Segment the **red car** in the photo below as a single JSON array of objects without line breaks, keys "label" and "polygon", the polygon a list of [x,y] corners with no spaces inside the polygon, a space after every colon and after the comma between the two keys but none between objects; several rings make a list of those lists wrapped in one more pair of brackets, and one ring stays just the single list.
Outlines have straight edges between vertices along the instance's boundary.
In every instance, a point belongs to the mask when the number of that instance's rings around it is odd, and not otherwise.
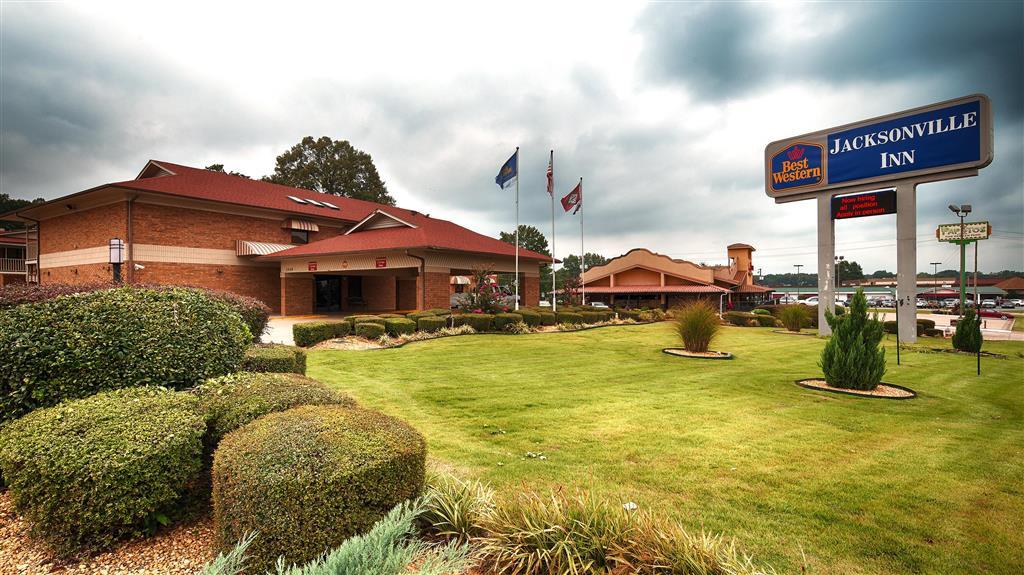
[{"label": "red car", "polygon": [[[1011,319],[1011,315],[1001,310],[982,308],[975,311],[979,317],[984,318],[1006,320]],[[960,314],[958,310],[959,306],[954,306],[951,310],[952,314],[956,315]]]}]

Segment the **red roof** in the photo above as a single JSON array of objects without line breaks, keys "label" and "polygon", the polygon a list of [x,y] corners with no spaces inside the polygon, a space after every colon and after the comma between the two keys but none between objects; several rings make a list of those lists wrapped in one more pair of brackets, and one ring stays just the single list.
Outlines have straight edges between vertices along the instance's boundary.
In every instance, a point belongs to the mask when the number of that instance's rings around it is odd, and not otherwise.
[{"label": "red roof", "polygon": [[995,286],[1004,290],[1024,290],[1024,278],[1020,277],[1013,277],[994,284]]},{"label": "red roof", "polygon": [[[157,160],[149,162],[173,174],[131,180],[109,184],[117,187],[168,194],[182,197],[276,210],[291,213],[352,222],[358,222],[377,209],[384,208],[402,219],[417,212],[367,201],[348,198],[301,189]],[[339,206],[339,210],[307,204],[301,204],[292,200],[288,196],[330,203]]]},{"label": "red roof", "polygon": [[734,291],[737,293],[763,293],[775,291],[771,288],[765,287],[753,284],[744,284],[737,287]]},{"label": "red roof", "polygon": [[671,285],[667,286],[598,286],[585,288],[586,293],[601,294],[625,294],[648,293],[730,293],[727,289],[711,285]]}]

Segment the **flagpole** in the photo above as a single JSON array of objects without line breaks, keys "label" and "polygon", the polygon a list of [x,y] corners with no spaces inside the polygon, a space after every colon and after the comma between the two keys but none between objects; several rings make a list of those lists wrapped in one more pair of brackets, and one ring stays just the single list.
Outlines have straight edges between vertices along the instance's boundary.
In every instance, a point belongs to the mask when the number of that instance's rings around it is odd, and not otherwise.
[{"label": "flagpole", "polygon": [[584,216],[583,201],[582,176],[579,183],[580,191],[579,203],[580,201],[580,215],[581,237],[581,254],[580,263],[581,273],[580,277],[581,291],[581,305],[586,305],[585,292],[585,284],[583,280],[583,276],[585,269],[584,231]]},{"label": "flagpole", "polygon": [[516,247],[515,260],[515,282],[514,280],[515,289],[514,310],[519,311],[520,288],[519,269],[519,162],[520,158],[518,156],[519,147],[517,145],[515,154],[516,158],[516,181],[515,204],[515,243]]},{"label": "flagpole", "polygon": [[549,188],[549,194],[551,202],[552,241],[551,242],[551,270],[552,286],[551,295],[552,311],[557,312],[556,282],[555,263],[555,227],[554,182],[553,159],[553,150],[551,150],[550,156],[551,176],[551,180]]}]

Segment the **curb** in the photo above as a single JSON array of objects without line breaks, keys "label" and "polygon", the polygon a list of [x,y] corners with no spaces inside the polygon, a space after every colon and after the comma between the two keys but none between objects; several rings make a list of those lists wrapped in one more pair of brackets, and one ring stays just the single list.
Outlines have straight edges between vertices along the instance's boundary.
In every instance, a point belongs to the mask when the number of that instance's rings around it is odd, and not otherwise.
[{"label": "curb", "polygon": [[852,396],[860,398],[871,399],[904,400],[914,399],[918,396],[917,392],[907,387],[885,382],[879,382],[882,384],[909,392],[912,395],[904,397],[893,397],[858,393],[836,389],[828,389],[805,384],[804,382],[811,380],[821,380],[820,376],[813,378],[807,378],[799,380],[794,380],[794,383],[802,388],[814,391],[821,391]]}]

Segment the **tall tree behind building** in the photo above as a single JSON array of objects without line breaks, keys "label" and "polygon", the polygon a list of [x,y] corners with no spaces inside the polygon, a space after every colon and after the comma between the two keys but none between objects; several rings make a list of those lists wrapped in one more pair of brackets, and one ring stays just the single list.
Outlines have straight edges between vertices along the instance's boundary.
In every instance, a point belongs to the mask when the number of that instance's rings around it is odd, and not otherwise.
[{"label": "tall tree behind building", "polygon": [[[10,197],[7,193],[0,193],[0,214],[7,213],[32,204],[45,202],[44,198],[38,198],[32,201]],[[19,222],[5,222],[0,222],[0,230],[8,230],[23,229],[25,225]]]},{"label": "tall tree behind building", "polygon": [[334,140],[325,136],[318,139],[308,136],[277,158],[274,173],[263,178],[265,181],[312,190],[339,196],[371,201],[393,206],[395,201],[389,194],[385,184],[381,179],[370,155],[355,148],[347,140]]},{"label": "tall tree behind building", "polygon": [[[522,224],[519,224],[519,245],[521,249],[525,249],[548,255],[550,255],[549,246],[548,242],[544,234],[536,227]],[[540,264],[540,289],[542,293],[550,292],[551,288],[551,281],[550,266],[547,264]],[[502,241],[514,245],[516,242],[515,233],[501,231],[499,238]]]}]

